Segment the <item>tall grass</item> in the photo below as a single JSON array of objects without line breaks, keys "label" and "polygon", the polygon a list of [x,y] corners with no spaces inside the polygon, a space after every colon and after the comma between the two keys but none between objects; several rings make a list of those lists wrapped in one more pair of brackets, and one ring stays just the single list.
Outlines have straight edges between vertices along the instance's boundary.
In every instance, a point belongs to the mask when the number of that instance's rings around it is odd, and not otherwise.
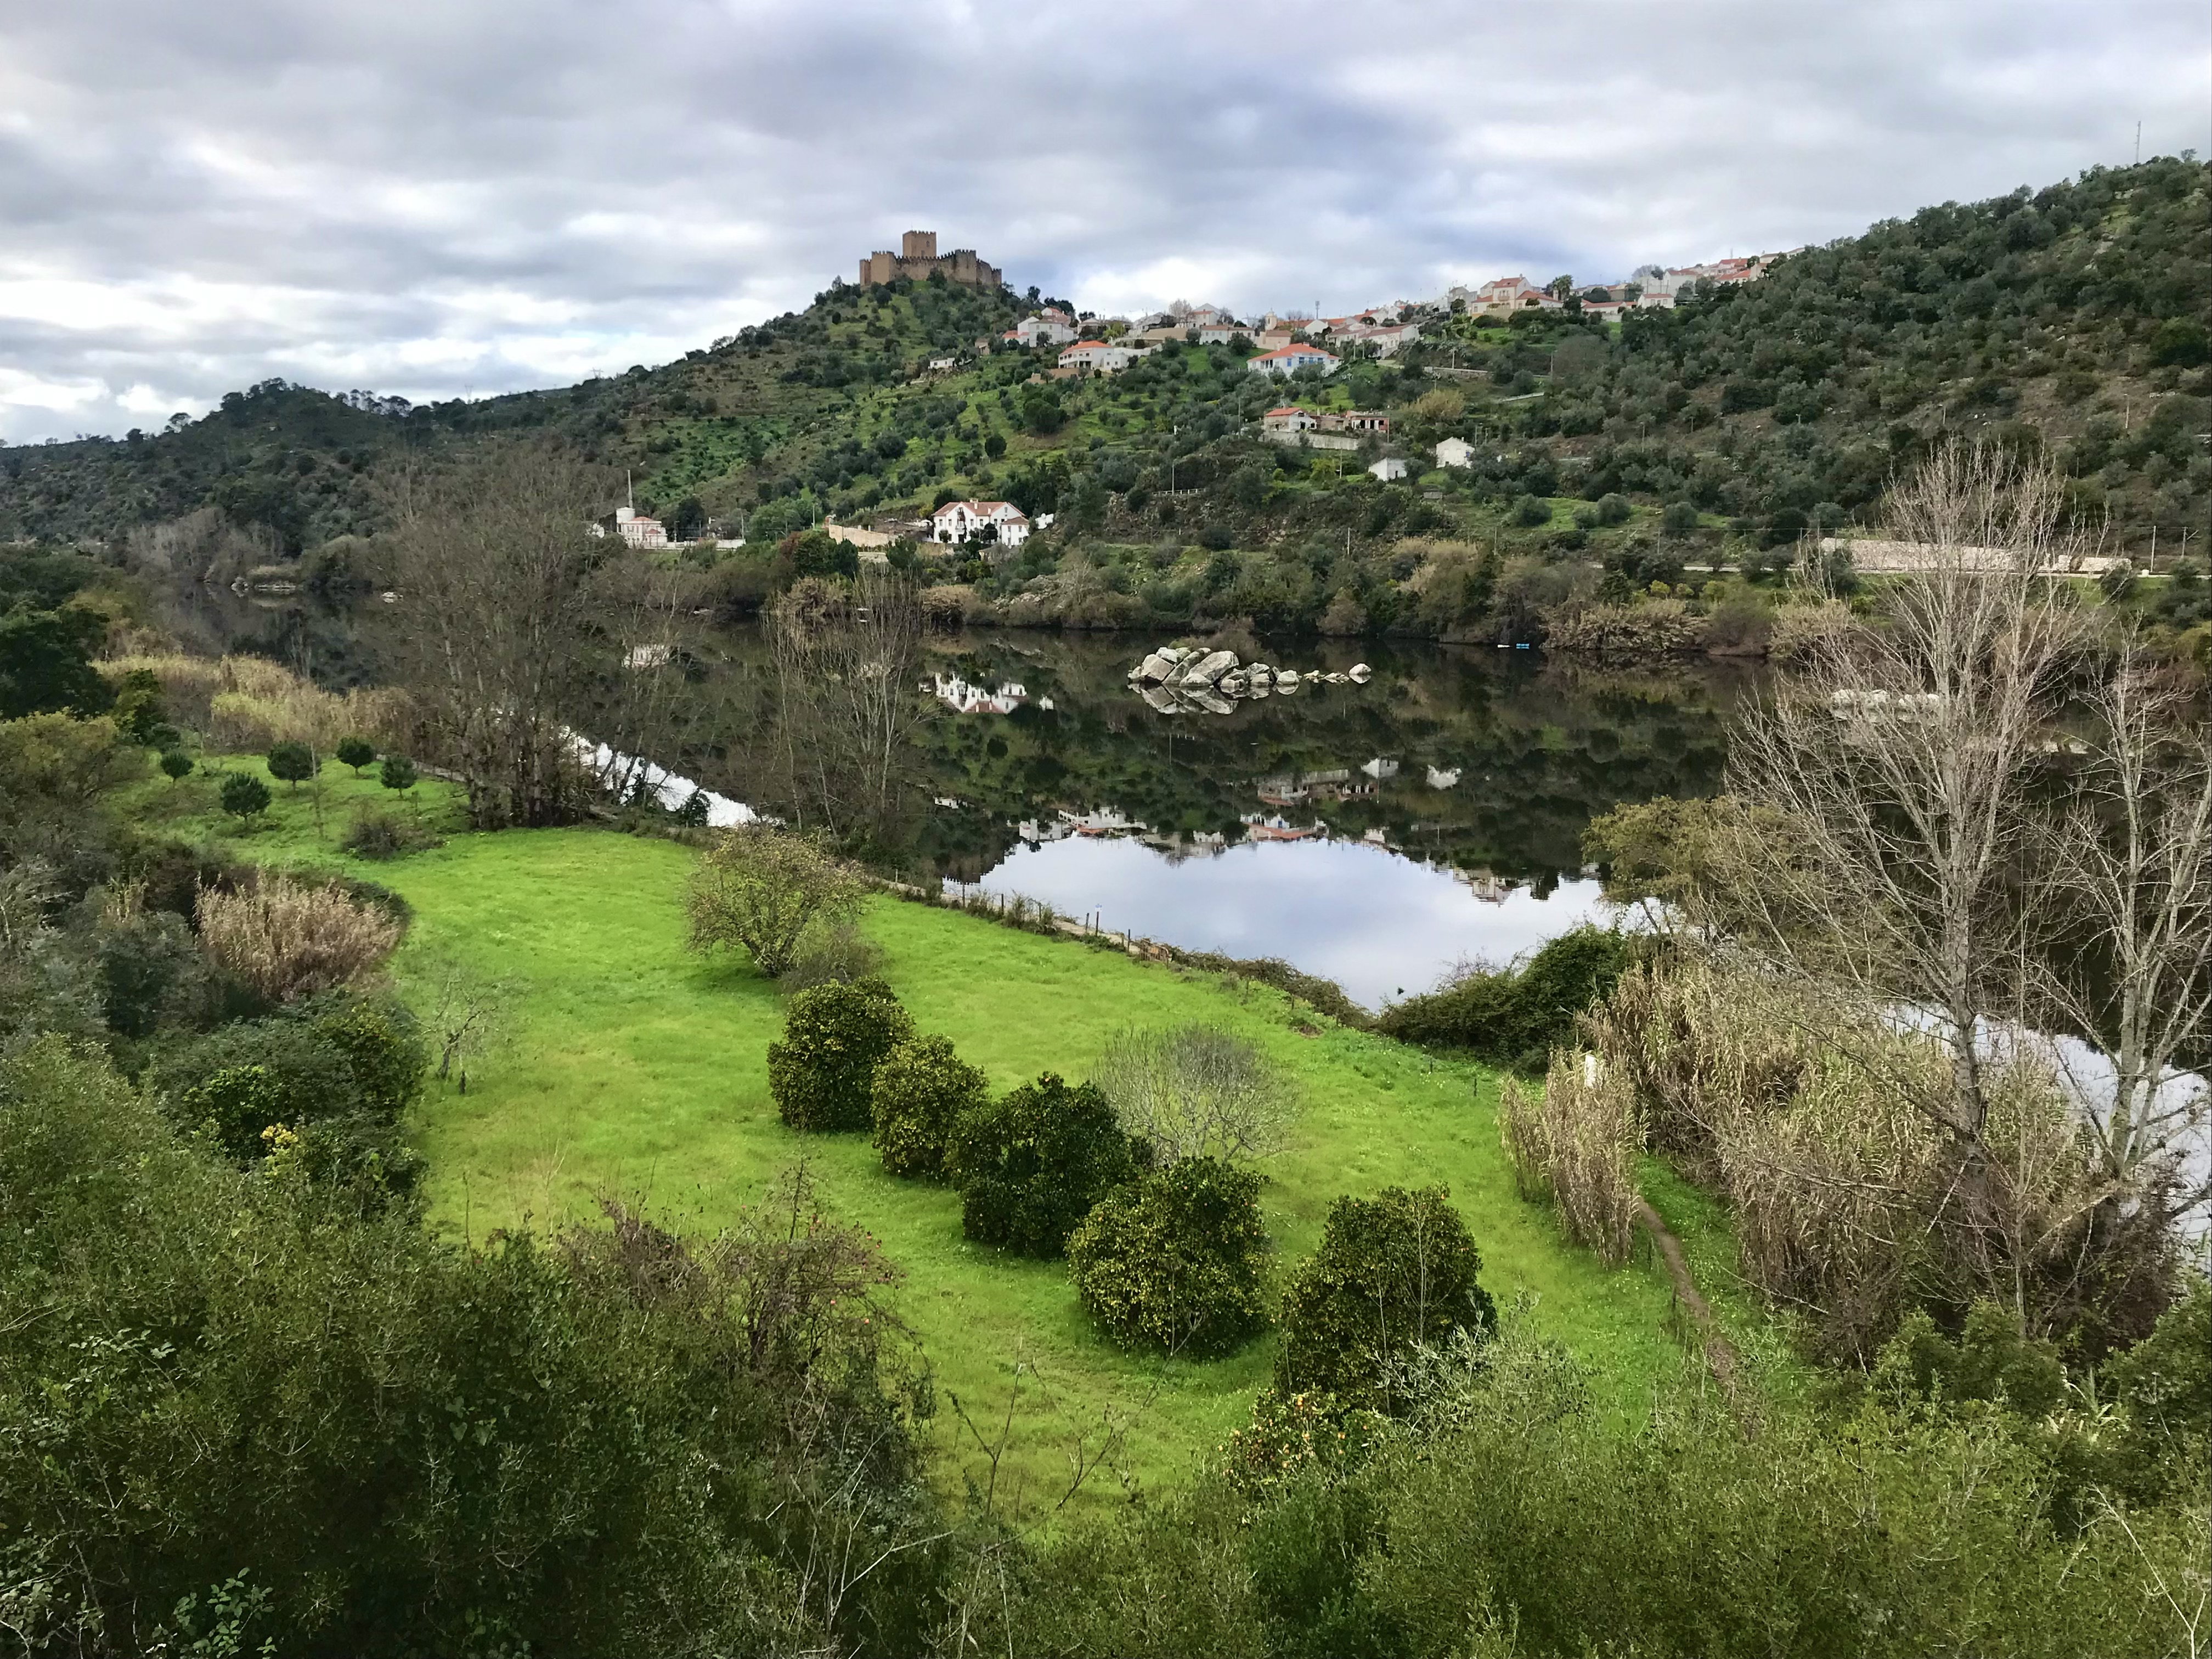
[{"label": "tall grass", "polygon": [[1523,1197],[1551,1196],[1568,1234],[1613,1266],[1629,1258],[1639,1199],[1633,1158],[1642,1139],[1632,1085],[1595,1055],[1556,1050],[1540,1095],[1534,1096],[1515,1079],[1504,1079],[1499,1120],[1502,1142]]},{"label": "tall grass", "polygon": [[277,663],[254,656],[230,655],[216,659],[164,653],[119,657],[100,664],[102,672],[117,680],[137,669],[151,672],[161,686],[163,702],[172,720],[202,733],[210,747],[230,752],[262,752],[280,741],[300,741],[325,753],[344,735],[362,734],[382,748],[411,749],[415,726],[413,705],[405,690],[392,688],[358,689],[338,694],[320,689]]},{"label": "tall grass", "polygon": [[264,876],[254,888],[233,891],[203,888],[196,908],[202,946],[211,959],[271,1002],[287,1002],[347,984],[381,962],[398,943],[401,924],[384,912],[356,902],[336,882],[318,887],[279,877]]}]

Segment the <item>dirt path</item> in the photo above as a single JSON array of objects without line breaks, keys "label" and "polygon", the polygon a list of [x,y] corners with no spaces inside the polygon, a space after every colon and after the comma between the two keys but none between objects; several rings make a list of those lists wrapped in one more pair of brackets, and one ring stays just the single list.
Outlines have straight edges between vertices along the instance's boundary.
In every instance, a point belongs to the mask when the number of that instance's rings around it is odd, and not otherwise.
[{"label": "dirt path", "polygon": [[1639,1196],[1636,1202],[1636,1221],[1650,1235],[1663,1262],[1679,1305],[1685,1309],[1699,1331],[1704,1358],[1717,1382],[1733,1398],[1736,1389],[1738,1358],[1732,1345],[1718,1328],[1709,1304],[1696,1286],[1680,1241],[1650,1203]]}]

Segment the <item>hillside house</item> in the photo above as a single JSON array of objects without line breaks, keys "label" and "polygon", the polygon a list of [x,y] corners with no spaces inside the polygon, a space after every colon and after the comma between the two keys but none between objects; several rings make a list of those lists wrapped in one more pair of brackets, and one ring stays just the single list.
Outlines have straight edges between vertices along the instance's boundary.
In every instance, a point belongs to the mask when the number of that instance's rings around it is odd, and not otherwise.
[{"label": "hillside house", "polygon": [[1381,411],[1356,410],[1323,410],[1316,417],[1318,429],[1326,432],[1369,433],[1387,435],[1391,428],[1389,417]]},{"label": "hillside house", "polygon": [[1439,442],[1436,447],[1436,459],[1438,467],[1468,469],[1473,465],[1474,447],[1468,441],[1456,438],[1449,438]]},{"label": "hillside house", "polygon": [[987,530],[1001,546],[1019,546],[1028,538],[1031,527],[1029,517],[1011,503],[1003,501],[984,501],[969,500],[950,502],[937,509],[931,516],[931,540],[944,544],[957,544],[983,538]]},{"label": "hillside house", "polygon": [[1312,345],[1291,345],[1257,355],[1249,361],[1247,366],[1250,372],[1279,375],[1287,375],[1309,368],[1317,368],[1324,374],[1334,374],[1340,365],[1340,358]]},{"label": "hillside house", "polygon": [[1262,433],[1272,434],[1293,434],[1316,429],[1319,422],[1312,413],[1294,405],[1286,405],[1269,410],[1262,417]]},{"label": "hillside house", "polygon": [[1402,459],[1394,457],[1387,457],[1376,461],[1365,470],[1381,482],[1387,483],[1402,480],[1408,476],[1407,464]]},{"label": "hillside house", "polygon": [[1151,348],[1133,346],[1121,343],[1085,339],[1066,347],[1059,354],[1059,367],[1084,373],[1112,374],[1127,368],[1130,363],[1147,355]]},{"label": "hillside house", "polygon": [[1048,307],[1042,312],[1024,319],[1004,337],[1011,342],[1026,347],[1034,347],[1041,343],[1057,345],[1073,342],[1077,337],[1073,319],[1056,308]]},{"label": "hillside house", "polygon": [[631,548],[665,548],[669,542],[664,524],[656,518],[636,513],[634,508],[625,506],[615,510],[615,528],[618,536]]}]

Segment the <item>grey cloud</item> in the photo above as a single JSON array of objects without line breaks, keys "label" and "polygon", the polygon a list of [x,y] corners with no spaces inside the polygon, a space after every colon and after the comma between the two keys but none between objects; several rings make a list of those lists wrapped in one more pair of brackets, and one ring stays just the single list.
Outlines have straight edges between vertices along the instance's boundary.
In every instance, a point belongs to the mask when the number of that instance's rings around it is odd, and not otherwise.
[{"label": "grey cloud", "polygon": [[269,374],[427,397],[491,392],[669,355],[805,298],[912,223],[981,249],[1019,283],[1100,302],[1207,297],[1248,307],[1432,294],[1449,279],[1511,272],[1609,276],[1640,262],[1825,240],[1935,200],[1972,198],[2125,159],[2140,117],[2148,154],[2205,143],[2202,72],[2212,27],[2194,0],[1956,0],[1821,9],[1720,0],[1477,11],[1434,3],[1047,6],[998,1],[793,5],[781,0],[220,0],[184,8],[162,0],[0,1],[0,438],[123,429]]}]

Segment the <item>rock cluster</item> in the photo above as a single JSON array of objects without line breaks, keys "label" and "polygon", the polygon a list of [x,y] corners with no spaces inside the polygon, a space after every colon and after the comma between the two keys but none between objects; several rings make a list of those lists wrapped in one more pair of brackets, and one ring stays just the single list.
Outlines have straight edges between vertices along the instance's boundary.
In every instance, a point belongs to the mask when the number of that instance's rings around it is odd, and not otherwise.
[{"label": "rock cluster", "polygon": [[1128,674],[1128,682],[1156,711],[1172,714],[1200,709],[1217,714],[1231,713],[1239,700],[1295,694],[1302,686],[1366,683],[1372,672],[1364,662],[1344,672],[1302,672],[1258,662],[1242,664],[1233,651],[1164,647],[1152,652]]}]

